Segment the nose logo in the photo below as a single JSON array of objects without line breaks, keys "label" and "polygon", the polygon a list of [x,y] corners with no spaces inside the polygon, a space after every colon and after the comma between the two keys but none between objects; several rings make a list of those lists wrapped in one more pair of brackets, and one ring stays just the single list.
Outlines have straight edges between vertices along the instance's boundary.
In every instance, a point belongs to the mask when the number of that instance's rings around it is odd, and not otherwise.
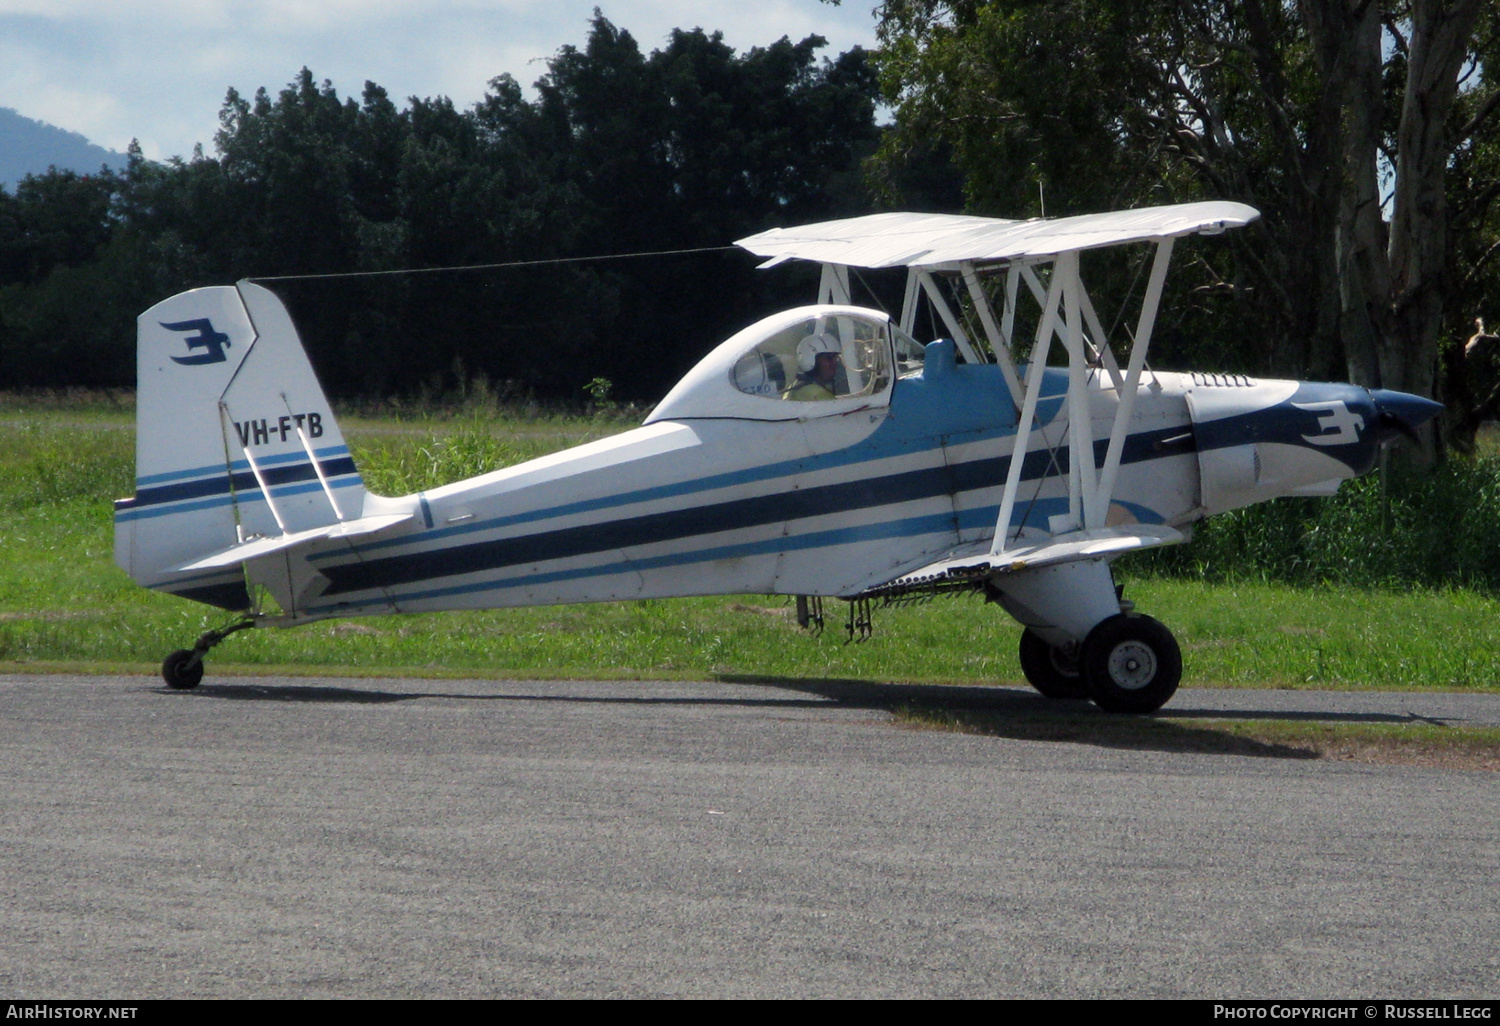
[{"label": "nose logo", "polygon": [[1319,434],[1302,435],[1303,440],[1313,445],[1326,446],[1344,445],[1359,442],[1359,431],[1366,425],[1362,414],[1352,413],[1341,399],[1323,402],[1293,403],[1296,408],[1318,414]]}]

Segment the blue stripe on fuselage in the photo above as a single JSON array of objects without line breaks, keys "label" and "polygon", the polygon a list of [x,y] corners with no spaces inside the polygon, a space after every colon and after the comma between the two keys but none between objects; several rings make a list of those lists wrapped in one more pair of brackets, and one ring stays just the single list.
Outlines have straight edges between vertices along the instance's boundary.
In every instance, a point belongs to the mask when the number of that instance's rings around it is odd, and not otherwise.
[{"label": "blue stripe on fuselage", "polygon": [[[306,611],[311,615],[330,615],[376,606],[421,602],[470,594],[661,569],[732,559],[874,541],[889,538],[908,538],[948,534],[956,520],[952,515],[945,513],[815,531],[799,535],[713,546],[709,548],[632,558],[628,562],[589,566],[507,577],[365,599],[309,606]],[[965,510],[956,519],[960,530],[974,530],[992,526],[998,512],[998,505]],[[1066,511],[1069,502],[1064,497],[1037,501],[1027,520],[1040,527],[1050,516]],[[1154,512],[1132,503],[1123,504],[1144,522],[1153,522]]]},{"label": "blue stripe on fuselage", "polygon": [[[842,514],[1000,486],[1009,470],[1010,458],[1001,456],[829,485],[789,489],[768,494],[501,539],[494,539],[372,559],[361,546],[357,560],[321,565],[319,570],[332,581],[325,595],[392,587],[419,581],[577,557],[834,514]],[[1156,450],[1153,444],[1160,437],[1182,434],[1181,427],[1132,437],[1122,463],[1171,455]],[[1045,450],[1028,452],[1022,471],[1024,481],[1042,478],[1051,465],[1052,454]],[[1058,474],[1067,475],[1069,452],[1065,446],[1057,451]],[[993,525],[998,506],[990,508],[977,526]],[[320,561],[349,557],[343,552],[321,554]],[[1146,510],[1146,522],[1160,522],[1160,515]],[[1100,443],[1095,457],[1101,459],[1107,443]],[[429,533],[401,541],[428,540]],[[955,522],[953,515],[946,515],[950,529]]]},{"label": "blue stripe on fuselage", "polygon": [[[313,615],[366,606],[420,601],[515,587],[554,583],[587,577],[656,569],[731,558],[740,558],[887,538],[951,532],[955,518],[949,514],[936,514],[902,520],[817,531],[801,535],[722,545],[705,549],[632,559],[628,562],[529,574],[407,593],[361,601],[307,607]],[[995,519],[992,507],[989,520]]]},{"label": "blue stripe on fuselage", "polygon": [[[614,508],[770,478],[788,483],[823,470],[1003,436],[1003,426],[978,427],[982,411],[993,417],[999,399],[1010,404],[997,368],[974,366],[944,379],[941,389],[923,388],[920,379],[899,381],[890,416],[867,440],[838,452],[623,493],[358,546],[354,561],[345,549],[312,557],[331,582],[324,595],[336,595],[577,557],[834,514],[849,514],[881,507],[998,487],[1009,471],[1010,457],[996,456],[809,487],[783,487],[774,492],[525,535],[375,557],[375,552],[577,513]],[[1185,425],[1129,436],[1121,462],[1130,463],[1192,451],[1190,433]],[[1069,449],[1028,452],[1023,465],[1023,480],[1038,480],[1054,467],[1057,474],[1068,474]],[[1104,459],[1107,440],[1095,442],[1095,463]],[[1054,417],[1061,397],[1052,398],[1046,415]],[[970,388],[957,390],[952,386],[968,377]],[[1147,510],[1142,519],[1160,521],[1160,515]]]},{"label": "blue stripe on fuselage", "polygon": [[[1013,436],[1016,424],[1009,394],[999,369],[991,365],[954,367],[938,384],[918,377],[896,381],[888,416],[868,438],[845,449],[748,467],[711,475],[489,518],[429,531],[420,540],[428,542],[558,518],[810,474],[952,446]],[[1038,427],[1051,423],[1062,407],[1063,395],[1047,393],[1066,386],[1066,375],[1051,368],[1046,372],[1036,417]],[[362,555],[411,544],[410,537],[398,537],[360,545]],[[1035,459],[1045,463],[1045,455],[1030,454],[1023,470],[1031,477]],[[311,556],[312,560],[340,558],[341,552]],[[423,492],[424,518],[431,515]]]}]

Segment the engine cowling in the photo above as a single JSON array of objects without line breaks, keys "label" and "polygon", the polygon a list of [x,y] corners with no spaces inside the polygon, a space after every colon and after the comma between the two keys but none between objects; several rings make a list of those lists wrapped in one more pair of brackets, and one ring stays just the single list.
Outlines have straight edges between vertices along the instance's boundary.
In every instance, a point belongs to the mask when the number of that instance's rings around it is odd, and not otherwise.
[{"label": "engine cowling", "polygon": [[1342,481],[1368,472],[1376,463],[1381,446],[1402,435],[1415,437],[1416,429],[1442,409],[1439,403],[1409,394],[1342,384],[1249,379],[1244,377],[1194,375],[1194,384],[1186,393],[1198,453],[1201,506],[1210,515],[1284,495],[1333,495]]}]

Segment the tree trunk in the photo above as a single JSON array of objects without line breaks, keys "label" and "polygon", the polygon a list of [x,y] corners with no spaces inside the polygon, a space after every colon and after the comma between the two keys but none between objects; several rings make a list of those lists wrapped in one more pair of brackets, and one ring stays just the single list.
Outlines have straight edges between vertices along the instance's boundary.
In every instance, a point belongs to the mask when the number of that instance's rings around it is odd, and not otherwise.
[{"label": "tree trunk", "polygon": [[1339,331],[1350,380],[1358,384],[1380,387],[1380,308],[1388,290],[1386,226],[1381,216],[1377,162],[1382,117],[1380,5],[1374,0],[1302,0],[1301,7],[1323,76],[1320,103],[1324,130],[1336,137],[1338,196],[1335,256],[1338,271]]},{"label": "tree trunk", "polygon": [[1447,137],[1446,122],[1457,91],[1457,80],[1483,0],[1414,0],[1407,81],[1397,136],[1396,180],[1389,244],[1390,326],[1384,334],[1380,365],[1384,386],[1432,396],[1445,300],[1452,283],[1445,173],[1454,141]]},{"label": "tree trunk", "polygon": [[1366,386],[1396,389],[1426,396],[1433,394],[1445,296],[1451,284],[1444,174],[1453,144],[1444,129],[1457,89],[1457,80],[1483,0],[1412,0],[1404,98],[1396,131],[1395,188],[1389,224],[1382,218],[1378,172],[1383,64],[1380,4],[1373,0],[1299,0],[1323,77],[1324,97],[1337,97],[1340,117],[1329,127],[1340,135],[1342,193],[1339,202],[1338,255],[1340,281],[1340,332],[1352,382]]}]

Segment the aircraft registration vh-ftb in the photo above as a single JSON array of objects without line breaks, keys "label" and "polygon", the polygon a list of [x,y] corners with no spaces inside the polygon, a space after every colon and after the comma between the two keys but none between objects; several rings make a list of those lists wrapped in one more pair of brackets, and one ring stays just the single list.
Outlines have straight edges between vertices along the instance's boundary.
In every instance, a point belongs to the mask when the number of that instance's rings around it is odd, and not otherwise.
[{"label": "aircraft registration vh-ftb", "polygon": [[[1044,696],[1090,699],[1110,712],[1153,712],[1172,696],[1181,678],[1181,653],[1170,631],[1120,598],[1109,562],[1125,552],[1179,542],[1201,517],[1284,495],[1325,495],[1375,464],[1381,445],[1427,421],[1440,407],[1421,397],[1344,385],[1149,371],[1145,361],[1175,239],[1247,225],[1258,212],[1239,203],[1207,202],[1041,221],[892,213],[763,232],[737,244],[775,264],[793,258],[822,264],[819,304],[772,314],[714,348],[633,431],[403,498],[367,491],[287,312],[273,293],[252,283],[197,289],[167,299],[139,317],[136,495],[116,502],[116,560],[137,583],[240,614],[164,660],[163,677],[175,689],[199,684],[205,652],[238,629],[373,614],[734,593],[797,595],[800,611],[828,596],[863,602],[944,591],[982,590],[1023,625],[1019,664]],[[1079,272],[1082,251],[1128,244],[1155,247],[1124,366],[1114,356]],[[908,268],[901,318],[851,304],[850,268]],[[921,347],[912,339],[922,303],[948,336]],[[1017,310],[1027,302],[1029,359],[1016,359]],[[1054,344],[1064,360],[1047,366]]]}]

